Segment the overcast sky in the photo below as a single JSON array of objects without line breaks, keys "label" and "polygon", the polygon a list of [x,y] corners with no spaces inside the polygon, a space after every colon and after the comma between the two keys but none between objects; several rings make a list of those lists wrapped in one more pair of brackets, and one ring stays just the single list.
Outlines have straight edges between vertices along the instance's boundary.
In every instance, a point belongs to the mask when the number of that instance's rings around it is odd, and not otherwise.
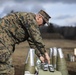
[{"label": "overcast sky", "polygon": [[24,11],[29,12],[37,13],[40,9],[41,10],[42,9],[46,11],[52,18],[51,17],[50,22],[63,26],[64,25],[72,25],[76,24],[76,0],[0,0],[0,17],[3,17],[4,16],[12,10],[17,11],[26,12]]}]

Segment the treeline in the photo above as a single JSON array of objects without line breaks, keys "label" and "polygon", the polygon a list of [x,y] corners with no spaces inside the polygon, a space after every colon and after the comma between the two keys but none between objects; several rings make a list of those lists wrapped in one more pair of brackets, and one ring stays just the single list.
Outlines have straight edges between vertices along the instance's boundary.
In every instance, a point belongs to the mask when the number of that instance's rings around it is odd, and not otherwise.
[{"label": "treeline", "polygon": [[[62,26],[61,28],[60,26],[57,25],[54,25],[53,23],[50,23],[50,25],[49,26],[43,26],[43,27],[40,27],[40,30],[43,36],[43,38],[45,37],[46,39],[47,37],[54,37],[54,38],[56,37],[57,38],[57,36],[59,37],[60,36],[60,38],[64,38],[64,39],[76,39],[76,27],[73,27],[73,26]],[[56,34],[51,36],[51,34]],[[57,34],[59,34],[57,35]],[[54,36],[56,36],[54,37]],[[47,34],[48,34],[48,35]],[[47,35],[47,36],[46,35]],[[57,35],[57,36],[56,35]],[[59,35],[59,36],[58,35]],[[63,36],[63,37],[62,37]]]}]

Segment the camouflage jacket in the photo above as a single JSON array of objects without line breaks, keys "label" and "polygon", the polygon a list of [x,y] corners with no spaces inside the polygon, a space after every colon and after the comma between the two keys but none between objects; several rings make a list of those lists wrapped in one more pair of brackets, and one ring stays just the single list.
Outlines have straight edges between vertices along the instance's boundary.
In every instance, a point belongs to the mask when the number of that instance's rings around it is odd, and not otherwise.
[{"label": "camouflage jacket", "polygon": [[2,18],[2,23],[1,24],[3,27],[7,32],[10,37],[11,37],[15,44],[18,43],[19,43],[23,41],[27,40],[31,48],[34,48],[37,55],[38,57],[40,54],[44,54],[44,52],[46,52],[44,43],[43,43],[39,28],[39,26],[38,26],[35,18],[35,14],[31,13],[21,12],[15,12],[17,13],[12,13]]}]

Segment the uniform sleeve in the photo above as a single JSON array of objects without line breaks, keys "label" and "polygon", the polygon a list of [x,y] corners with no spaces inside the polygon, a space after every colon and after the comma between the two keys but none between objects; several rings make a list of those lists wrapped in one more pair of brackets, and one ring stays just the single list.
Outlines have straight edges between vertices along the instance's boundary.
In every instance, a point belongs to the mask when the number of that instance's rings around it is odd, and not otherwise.
[{"label": "uniform sleeve", "polygon": [[29,37],[27,41],[28,41],[30,47],[34,49],[35,49],[35,53],[39,58],[41,54],[40,52],[35,45],[32,39]]},{"label": "uniform sleeve", "polygon": [[28,32],[30,36],[30,37],[32,40],[32,41],[36,47],[38,51],[39,49],[40,53],[44,55],[45,51],[46,52],[44,43],[43,43],[42,39],[39,28],[36,21],[33,17],[32,15],[31,17],[30,13],[28,16],[27,14],[27,24]]}]

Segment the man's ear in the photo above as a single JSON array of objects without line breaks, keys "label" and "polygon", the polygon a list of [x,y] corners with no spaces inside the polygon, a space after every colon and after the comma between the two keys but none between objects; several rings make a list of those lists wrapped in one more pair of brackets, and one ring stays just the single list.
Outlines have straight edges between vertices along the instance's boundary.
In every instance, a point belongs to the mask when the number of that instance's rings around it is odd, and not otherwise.
[{"label": "man's ear", "polygon": [[43,18],[42,17],[39,13],[39,18]]}]

